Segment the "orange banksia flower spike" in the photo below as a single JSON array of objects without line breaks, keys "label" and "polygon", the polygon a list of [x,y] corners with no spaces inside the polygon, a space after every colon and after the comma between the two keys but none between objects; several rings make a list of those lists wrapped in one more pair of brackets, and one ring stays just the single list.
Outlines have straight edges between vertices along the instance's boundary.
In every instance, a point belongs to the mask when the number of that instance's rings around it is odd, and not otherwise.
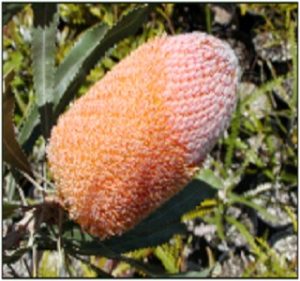
[{"label": "orange banksia flower spike", "polygon": [[157,38],[141,46],[118,64],[90,89],[87,94],[80,98],[60,117],[57,125],[53,128],[47,152],[51,171],[58,188],[58,194],[65,208],[69,211],[70,217],[76,221],[91,234],[104,238],[121,234],[134,226],[186,185],[193,175],[193,171],[204,159],[228,125],[236,103],[239,70],[237,58],[228,44],[212,36],[198,32],[194,33]]}]

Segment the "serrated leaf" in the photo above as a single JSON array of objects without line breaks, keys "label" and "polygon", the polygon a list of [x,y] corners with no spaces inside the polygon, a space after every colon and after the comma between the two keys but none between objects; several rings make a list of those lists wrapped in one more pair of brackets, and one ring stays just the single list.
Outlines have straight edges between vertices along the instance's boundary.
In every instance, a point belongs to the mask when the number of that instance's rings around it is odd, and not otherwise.
[{"label": "serrated leaf", "polygon": [[[125,16],[114,26],[105,32],[102,30],[104,32],[102,37],[98,40],[94,42],[91,40],[93,47],[89,47],[88,50],[81,49],[81,45],[85,46],[86,44],[85,39],[83,39],[75,45],[64,62],[58,68],[56,77],[55,100],[55,116],[57,117],[74,97],[83,82],[90,71],[102,57],[108,49],[112,47],[121,40],[135,33],[146,18],[151,9],[152,8],[148,5],[133,10]],[[75,54],[79,53],[82,55],[76,58],[82,62],[80,67],[73,58]],[[90,34],[85,35],[85,37],[90,41]],[[98,25],[99,33],[102,34],[101,29]],[[96,30],[90,30],[90,33],[98,31]],[[65,70],[73,70],[67,72]],[[71,71],[75,71],[76,75]],[[87,52],[85,54],[81,51]]]},{"label": "serrated leaf", "polygon": [[32,148],[34,143],[37,138],[41,133],[41,129],[40,118],[39,114],[38,107],[34,104],[30,110],[28,115],[24,121],[20,130],[20,132],[18,136],[18,140],[20,144],[21,144],[25,151],[31,151]]},{"label": "serrated leaf", "polygon": [[56,49],[55,44],[57,22],[56,9],[56,4],[33,4],[34,18],[34,27],[32,31],[32,62],[34,86],[36,95],[36,102],[38,106],[42,124],[43,133],[45,138],[49,136],[52,124],[52,106],[54,98],[53,93],[55,69],[54,65],[55,61],[55,53]]},{"label": "serrated leaf", "polygon": [[176,266],[176,260],[172,254],[168,251],[165,250],[162,246],[158,246],[154,251],[154,253],[157,257],[162,263],[167,271],[170,273],[176,273],[178,272],[178,268]]},{"label": "serrated leaf", "polygon": [[3,3],[2,9],[3,8],[2,18],[3,22],[3,25],[5,25],[10,21],[13,16],[19,12],[24,8],[26,4],[14,3]]},{"label": "serrated leaf", "polygon": [[10,86],[10,79],[5,80],[6,92],[3,97],[3,133],[4,157],[4,161],[11,165],[11,166],[19,169],[31,175],[32,175],[31,168],[26,156],[22,150],[19,144],[16,139],[13,121],[14,105],[14,97],[11,91]]},{"label": "serrated leaf", "polygon": [[[127,36],[134,34],[144,20],[151,9],[151,6],[144,6],[129,13],[105,34],[105,38],[101,42],[97,41],[98,47],[93,49],[93,52],[88,54],[86,49],[79,48],[76,43],[61,65],[57,69],[55,77],[54,101],[55,109],[55,113],[54,118],[56,119],[72,99],[75,95],[79,88],[90,71],[102,57],[108,49],[112,47]],[[30,151],[35,141],[41,133],[41,129],[39,117],[37,118],[38,108],[36,107],[32,109],[30,114],[22,126],[19,138],[20,143],[25,146],[26,151]],[[82,54],[87,59],[82,66],[78,68],[78,73],[74,76],[72,72],[68,71],[74,67],[71,63],[75,63],[78,65],[76,61],[68,58],[70,55],[70,58],[74,57],[74,51],[77,56],[77,61]],[[94,28],[100,28],[101,24]],[[78,50],[73,51],[74,48],[78,48]],[[84,53],[80,52],[84,49]],[[69,77],[66,73],[69,73]]]},{"label": "serrated leaf", "polygon": [[93,51],[102,40],[106,33],[109,28],[107,25],[101,23],[95,26],[84,32],[84,33],[75,44],[68,54],[64,60],[59,66],[56,73],[55,78],[56,84],[54,92],[55,92],[55,104],[58,104],[60,100],[63,96],[70,84],[76,77],[82,69],[82,65],[85,61],[90,56]]}]

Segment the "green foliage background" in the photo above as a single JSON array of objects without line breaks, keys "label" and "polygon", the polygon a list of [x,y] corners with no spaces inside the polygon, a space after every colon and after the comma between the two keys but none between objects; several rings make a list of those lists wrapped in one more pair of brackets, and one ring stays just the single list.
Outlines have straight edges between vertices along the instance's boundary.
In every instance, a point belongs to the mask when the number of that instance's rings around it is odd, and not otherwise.
[{"label": "green foliage background", "polygon": [[[45,199],[55,193],[55,187],[48,172],[45,156],[45,148],[51,127],[73,99],[84,94],[90,86],[133,50],[151,38],[167,33],[176,34],[188,31],[189,20],[181,24],[178,16],[183,10],[184,4],[158,4],[147,6],[140,4],[59,4],[57,8],[50,5],[46,9],[28,4],[13,4],[3,3],[3,81],[4,85],[3,108],[3,145],[4,149],[3,192],[3,250],[4,276],[63,277],[100,277],[121,276],[152,277],[192,277],[225,276],[224,269],[226,265],[217,250],[222,244],[229,248],[227,258],[246,254],[248,262],[240,266],[239,276],[250,277],[296,277],[297,260],[286,258],[271,246],[272,235],[267,228],[253,233],[253,228],[242,220],[243,215],[249,212],[273,227],[278,221],[273,206],[287,217],[288,234],[297,234],[297,205],[293,203],[279,202],[274,194],[297,194],[298,176],[297,77],[297,4],[236,4],[234,8],[242,19],[255,14],[265,21],[251,29],[254,35],[271,34],[262,45],[270,52],[283,42],[289,46],[289,58],[284,61],[285,70],[281,71],[272,59],[257,57],[259,67],[250,70],[256,74],[255,87],[249,87],[249,69],[241,69],[243,73],[238,105],[229,130],[216,146],[191,184],[183,191],[134,229],[120,237],[101,242],[85,233],[58,208],[55,202]],[[195,253],[195,242],[199,238],[186,226],[199,222],[214,228],[213,243],[202,246],[198,263],[189,259],[189,253]],[[203,18],[198,30],[212,33],[216,32],[214,18],[216,11],[211,4],[202,4]],[[242,250],[236,249],[229,233],[232,228],[245,243]],[[241,215],[237,217],[230,212],[235,208],[241,211]],[[242,24],[230,22],[239,28]],[[47,77],[41,76],[44,68]]]}]

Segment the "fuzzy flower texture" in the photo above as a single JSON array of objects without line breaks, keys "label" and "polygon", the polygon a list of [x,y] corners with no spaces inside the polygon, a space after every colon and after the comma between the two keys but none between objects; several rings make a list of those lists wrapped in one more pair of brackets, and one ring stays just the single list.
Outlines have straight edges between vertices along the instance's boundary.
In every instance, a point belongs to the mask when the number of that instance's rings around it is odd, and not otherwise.
[{"label": "fuzzy flower texture", "polygon": [[141,46],[118,64],[90,89],[87,94],[77,100],[66,113],[60,117],[57,125],[53,128],[47,152],[51,171],[58,188],[58,194],[64,207],[68,210],[71,218],[79,223],[85,230],[102,239],[123,233],[134,226],[185,186],[191,179],[196,168],[205,158],[229,123],[230,117],[235,107],[239,70],[237,58],[227,43],[207,34],[197,32],[173,36],[165,36],[154,39]]}]

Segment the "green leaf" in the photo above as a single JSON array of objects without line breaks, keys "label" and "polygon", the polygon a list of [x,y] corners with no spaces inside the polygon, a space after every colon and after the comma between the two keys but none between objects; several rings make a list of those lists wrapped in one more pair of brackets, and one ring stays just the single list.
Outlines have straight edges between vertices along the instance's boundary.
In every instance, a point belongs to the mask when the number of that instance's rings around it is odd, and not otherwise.
[{"label": "green leaf", "polygon": [[268,92],[273,90],[276,87],[280,86],[284,80],[284,77],[282,76],[278,76],[278,77],[270,81],[265,83],[262,85],[241,101],[240,107],[240,111],[242,112],[246,111],[246,106],[250,104],[262,95],[264,95]]},{"label": "green leaf", "polygon": [[[164,272],[164,271],[156,266],[148,264],[146,264],[140,261],[123,255],[119,255],[111,251],[102,244],[103,245],[98,248],[102,250],[100,250],[97,255],[102,255],[115,260],[124,262],[141,271],[151,277],[157,277],[165,273]],[[86,255],[86,250],[83,245],[83,247],[78,250],[80,251],[77,251],[77,254]],[[97,249],[92,250],[97,252]]]},{"label": "green leaf", "polygon": [[253,236],[246,227],[246,226],[241,223],[231,216],[225,216],[226,221],[231,224],[235,226],[236,228],[246,240],[253,252],[259,256],[263,255],[263,254],[258,246],[255,242],[255,238]]},{"label": "green leaf", "polygon": [[154,251],[154,253],[157,257],[162,263],[167,271],[170,273],[176,273],[178,272],[178,268],[176,266],[176,260],[172,254],[168,251],[165,250],[162,246],[158,246]]},{"label": "green leaf", "polygon": [[[99,240],[95,240],[92,242],[87,242],[71,239],[63,239],[65,252],[78,258],[78,255],[83,256],[89,256],[93,255],[98,256],[102,256],[119,261],[125,262],[138,269],[142,271],[151,277],[156,277],[164,273],[160,269],[154,266],[146,264],[137,260],[118,254],[113,251],[107,247]],[[57,243],[52,238],[43,236],[38,236],[36,240],[38,244],[38,250],[57,250]]]},{"label": "green leaf", "polygon": [[56,50],[55,41],[57,22],[58,17],[55,15],[56,11],[56,4],[33,4],[34,18],[34,27],[32,31],[32,48],[33,74],[34,86],[36,94],[36,102],[39,108],[43,132],[45,138],[49,138],[50,131],[52,126],[51,122],[52,116],[52,105],[54,98],[53,93],[55,69],[54,65],[55,61],[55,52]]},{"label": "green leaf", "polygon": [[156,246],[167,241],[175,234],[186,233],[186,227],[181,221],[182,215],[196,207],[200,202],[208,198],[214,197],[216,190],[204,182],[197,180],[193,180],[189,185],[164,204],[147,218],[140,223],[134,228],[121,236],[102,241],[96,238],[91,241],[88,236],[86,240],[82,239],[80,234],[75,235],[71,238],[67,226],[64,236],[76,243],[78,249],[81,249],[80,254],[89,255],[101,255],[112,258],[116,255],[141,248]]},{"label": "green leaf", "polygon": [[[98,39],[104,27],[103,25],[99,25],[87,31],[87,35],[84,33],[77,43],[76,43],[62,63],[57,69],[55,76],[54,100],[55,112],[54,118],[56,119],[74,97],[83,82],[90,71],[102,57],[108,49],[112,47],[120,41],[130,35],[134,34],[145,19],[152,7],[148,6],[141,7],[130,12],[125,16],[114,26],[109,30],[106,31],[104,38],[101,40],[94,40],[94,42],[90,42],[91,35]],[[21,129],[19,140],[22,145],[28,151],[30,151],[35,141],[41,133],[41,123],[38,114],[38,109],[36,105],[32,109],[29,115],[25,121]],[[93,49],[88,48],[88,53],[86,46],[85,37],[87,41],[93,45]],[[74,76],[73,70],[77,68],[77,72]]]},{"label": "green leaf", "polygon": [[[102,40],[106,33],[109,28],[107,25],[101,23],[95,26],[84,32],[84,33],[75,44],[68,54],[64,60],[59,66],[56,73],[55,78],[55,104],[57,105],[61,99],[64,95],[67,89],[74,80],[76,80],[80,72],[84,71],[83,64],[89,57]],[[89,73],[85,73],[86,76]],[[94,62],[96,63],[96,59]]]},{"label": "green leaf", "polygon": [[257,211],[264,217],[272,222],[276,222],[277,221],[277,217],[271,214],[263,207],[257,204],[246,198],[233,193],[229,193],[228,196],[229,201],[230,199],[231,204],[238,203],[249,207],[252,208]]},{"label": "green leaf", "polygon": [[209,169],[201,169],[199,173],[196,174],[194,178],[197,179],[201,180],[212,186],[213,188],[220,189],[223,187],[223,184],[221,179],[215,175],[213,171]]},{"label": "green leaf", "polygon": [[[99,25],[95,28],[87,31],[89,33],[82,35],[84,36],[73,48],[62,64],[58,68],[56,77],[55,100],[55,116],[57,117],[74,97],[90,71],[102,57],[108,49],[112,47],[121,40],[135,33],[146,18],[151,9],[150,5],[145,5],[130,12],[125,16],[113,27],[106,31],[107,27]],[[97,40],[91,40],[94,33],[98,34]],[[86,45],[91,45],[87,49]]]},{"label": "green leaf", "polygon": [[288,35],[289,42],[291,45],[292,62],[293,68],[292,72],[293,78],[293,91],[291,100],[292,104],[293,115],[297,115],[297,109],[298,91],[298,49],[295,36],[295,23],[293,22],[290,26],[289,28]]},{"label": "green leaf", "polygon": [[45,252],[41,253],[41,257],[39,262],[38,273],[38,277],[41,278],[52,278],[59,277],[57,273],[57,269],[55,265],[51,262],[51,252],[49,251],[43,251]]},{"label": "green leaf", "polygon": [[194,208],[202,201],[208,198],[212,198],[217,191],[204,182],[203,181],[193,180],[190,184],[163,205],[134,228],[123,235],[119,237],[115,237],[104,241],[102,243],[115,252],[120,253],[134,250],[140,248],[155,246],[167,241],[175,234],[182,233],[186,231],[185,225],[181,223],[181,216]]},{"label": "green leaf", "polygon": [[5,25],[10,21],[12,17],[23,9],[26,4],[10,3],[3,3],[3,14],[2,12],[3,25]]},{"label": "green leaf", "polygon": [[3,129],[4,161],[12,166],[29,174],[32,175],[31,168],[26,156],[22,150],[19,144],[16,139],[13,121],[14,105],[14,97],[11,91],[10,84],[12,80],[12,74],[6,78],[5,81],[6,92],[3,97]]},{"label": "green leaf", "polygon": [[20,130],[20,132],[18,136],[18,140],[20,144],[21,144],[25,151],[31,151],[35,141],[41,133],[41,129],[40,118],[38,108],[35,103],[30,110],[28,115],[24,121]]}]

